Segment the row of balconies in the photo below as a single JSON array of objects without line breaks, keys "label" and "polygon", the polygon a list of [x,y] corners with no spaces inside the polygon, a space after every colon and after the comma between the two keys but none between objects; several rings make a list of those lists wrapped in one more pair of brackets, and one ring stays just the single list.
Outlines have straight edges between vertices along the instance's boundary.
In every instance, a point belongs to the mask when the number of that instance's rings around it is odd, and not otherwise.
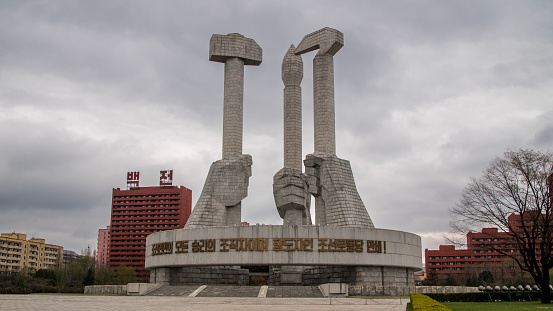
[{"label": "row of balconies", "polygon": [[[154,217],[173,216],[177,216],[179,215],[178,210],[176,211],[158,211],[152,210],[154,211],[148,210],[113,210],[114,217],[123,217],[128,216],[126,217],[132,216],[130,215],[121,215],[124,214],[130,213],[134,216],[140,216],[144,217],[147,216]],[[170,214],[159,214],[162,212],[167,213],[172,213]]]},{"label": "row of balconies", "polygon": [[113,238],[122,237],[128,238],[135,237],[139,238],[140,237],[144,237],[144,239],[147,235],[146,234],[140,235],[135,235],[121,234],[117,235],[116,234],[112,235],[112,241],[113,239]]},{"label": "row of balconies", "polygon": [[114,244],[121,243],[132,243],[143,244],[143,242],[141,242],[146,240],[144,239],[138,239],[128,240],[124,240],[120,238],[116,239],[113,239],[110,244],[116,243]]},{"label": "row of balconies", "polygon": [[111,256],[109,257],[109,261],[110,263],[123,262],[135,262],[144,264],[144,256],[135,255],[132,255],[128,256]]},{"label": "row of balconies", "polygon": [[[117,213],[139,212],[146,213],[148,212],[153,213],[168,212],[172,212],[174,213],[179,212],[179,209],[168,209],[162,208],[164,209],[159,208],[153,209],[143,209],[140,207],[149,207],[147,206],[131,206],[126,209],[123,209],[123,207],[119,207],[119,209],[114,209],[114,212]],[[161,206],[159,207],[163,207],[165,206]]]},{"label": "row of balconies", "polygon": [[114,198],[137,198],[156,197],[171,197],[180,196],[180,194],[157,194],[153,195],[136,195],[118,196],[114,196]]},{"label": "row of balconies", "polygon": [[20,258],[23,256],[16,254],[4,253],[0,253],[0,257],[11,258]]},{"label": "row of balconies", "polygon": [[144,200],[141,198],[135,198],[137,199],[130,198],[130,200],[118,199],[120,200],[116,199],[113,200],[113,204],[133,203],[144,202],[152,203],[163,202],[179,202],[180,200],[180,198],[170,199],[154,199]]},{"label": "row of balconies", "polygon": [[167,227],[167,225],[178,225],[178,220],[164,220],[166,221],[153,222],[155,223],[149,222],[151,223],[145,222],[140,222],[118,221],[114,221],[111,223],[115,223],[117,224],[112,224],[111,228],[118,227]]},{"label": "row of balconies", "polygon": [[22,247],[22,244],[21,243],[8,241],[0,240],[0,245],[5,245],[9,246]]},{"label": "row of balconies", "polygon": [[513,241],[513,239],[509,237],[510,238],[471,238],[472,242],[483,242],[500,241],[504,241],[508,242],[509,241]]},{"label": "row of balconies", "polygon": [[146,242],[146,238],[136,238],[132,240],[124,240],[122,239],[127,239],[131,237],[120,235],[115,239],[111,240],[111,243],[124,243],[122,242],[129,243],[139,243],[144,245],[144,242]]},{"label": "row of balconies", "polygon": [[114,205],[113,207],[113,211],[117,211],[123,209],[127,209],[146,208],[160,208],[173,207],[177,207],[180,205],[176,204],[161,204],[157,205],[153,204],[155,205],[119,205],[121,206]]},{"label": "row of balconies", "polygon": [[137,231],[133,231],[133,228],[151,228],[153,229],[145,229],[148,231],[140,231],[143,232],[155,232],[151,230],[155,230],[154,228],[177,228],[179,224],[162,224],[158,225],[115,225],[111,226],[120,230],[113,230],[112,228],[112,232],[139,232]]},{"label": "row of balconies", "polygon": [[123,224],[145,225],[154,225],[157,223],[167,224],[172,223],[178,222],[178,220],[174,219],[156,219],[152,220],[113,220],[112,223]]},{"label": "row of balconies", "polygon": [[440,271],[459,271],[460,274],[460,271],[463,271],[463,268],[459,267],[453,268],[446,267],[444,268],[428,268],[429,272],[436,272],[440,273]]},{"label": "row of balconies", "polygon": [[20,253],[22,252],[22,249],[12,248],[0,247],[0,250],[9,252]]},{"label": "row of balconies", "polygon": [[169,202],[169,200],[166,201],[168,202],[158,201],[134,201],[128,202],[130,201],[113,202],[113,208],[127,208],[148,207],[177,207],[181,204],[178,202]]},{"label": "row of balconies", "polygon": [[134,256],[137,254],[142,255],[139,257],[141,257],[145,254],[145,250],[144,249],[140,250],[131,250],[124,248],[113,248],[112,251],[110,255],[118,257],[125,256]]},{"label": "row of balconies", "polygon": [[119,247],[136,248],[145,248],[144,243],[127,244],[121,243],[111,243],[111,247]]},{"label": "row of balconies", "polygon": [[[114,230],[111,232],[116,233],[126,233],[139,232],[152,233],[156,231],[152,230],[146,230],[143,229],[139,230]],[[136,235],[137,237],[142,236],[140,235]]]},{"label": "row of balconies", "polygon": [[[168,214],[145,213],[136,212],[131,215],[121,215],[123,212],[118,211],[122,213],[118,213],[113,215],[113,219],[132,218],[139,218],[148,219],[164,217],[164,218],[169,217],[175,217],[178,219],[179,215],[178,213]],[[129,211],[125,211],[124,213],[126,213]]]},{"label": "row of balconies", "polygon": [[470,264],[473,262],[430,262],[426,264],[429,266],[439,266],[456,265],[463,265]]},{"label": "row of balconies", "polygon": [[434,259],[465,259],[469,259],[472,257],[468,256],[430,256],[427,258],[431,260]]}]

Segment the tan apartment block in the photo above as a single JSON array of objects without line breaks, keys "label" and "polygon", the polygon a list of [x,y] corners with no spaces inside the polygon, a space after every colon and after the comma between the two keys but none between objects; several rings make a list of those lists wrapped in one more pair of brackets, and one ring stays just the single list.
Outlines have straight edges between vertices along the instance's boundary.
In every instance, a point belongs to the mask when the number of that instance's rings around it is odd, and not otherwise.
[{"label": "tan apartment block", "polygon": [[35,238],[27,239],[27,235],[20,233],[2,233],[0,237],[0,272],[18,272],[27,269],[27,271],[35,271],[39,269],[45,269],[57,267],[62,264],[63,256],[63,247],[45,243],[45,239]]}]

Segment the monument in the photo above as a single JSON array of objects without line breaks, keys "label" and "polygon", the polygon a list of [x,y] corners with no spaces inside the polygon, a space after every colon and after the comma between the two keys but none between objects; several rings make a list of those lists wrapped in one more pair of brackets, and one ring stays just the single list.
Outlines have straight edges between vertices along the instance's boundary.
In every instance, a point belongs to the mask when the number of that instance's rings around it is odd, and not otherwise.
[{"label": "monument", "polygon": [[[151,234],[147,238],[146,268],[151,271],[150,282],[170,285],[211,284],[248,285],[251,279],[250,268],[257,267],[266,272],[268,285],[319,285],[325,283],[349,283],[351,288],[368,287],[381,288],[380,294],[393,294],[395,288],[415,285],[413,272],[422,268],[421,238],[414,234],[400,231],[375,228],[357,190],[349,161],[337,157],[335,139],[334,56],[344,45],[344,35],[339,31],[328,27],[306,35],[297,47],[291,44],[282,61],[282,79],[284,86],[284,167],[274,175],[273,192],[277,210],[284,225],[241,226],[241,201],[246,197],[252,162],[251,156],[242,152],[244,65],[261,65],[262,51],[255,41],[239,34],[213,35],[210,42],[210,61],[225,63],[223,142],[223,158],[212,164],[199,199],[185,227]],[[318,49],[313,61],[314,119],[314,152],[307,155],[302,165],[302,105],[301,84],[303,77],[303,64],[301,55]],[[311,195],[316,203],[314,225],[310,213]]]},{"label": "monument", "polygon": [[185,228],[194,228],[206,226],[224,226],[241,225],[241,201],[247,197],[247,190],[251,173],[252,157],[247,154],[242,154],[243,124],[243,100],[244,78],[244,65],[250,65],[259,66],[262,61],[262,50],[253,39],[248,38],[236,33],[225,35],[213,35],[210,42],[210,61],[225,63],[224,92],[223,134],[222,159],[213,163],[210,169],[200,197],[187,223]]}]

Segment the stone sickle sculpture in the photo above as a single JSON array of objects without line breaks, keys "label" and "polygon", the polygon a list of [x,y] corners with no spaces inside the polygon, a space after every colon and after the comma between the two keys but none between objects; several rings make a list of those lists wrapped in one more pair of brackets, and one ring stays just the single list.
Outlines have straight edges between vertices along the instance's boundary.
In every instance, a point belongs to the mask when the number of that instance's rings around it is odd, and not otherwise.
[{"label": "stone sickle sculpture", "polygon": [[299,55],[319,49],[313,61],[314,119],[314,142],[315,152],[307,156],[304,162],[307,176],[309,191],[315,198],[315,224],[324,225],[348,227],[363,227],[374,228],[372,221],[357,191],[353,175],[349,161],[336,157],[335,130],[334,74],[333,56],[344,46],[344,34],[335,29],[326,27],[305,36],[296,49],[295,54]]}]

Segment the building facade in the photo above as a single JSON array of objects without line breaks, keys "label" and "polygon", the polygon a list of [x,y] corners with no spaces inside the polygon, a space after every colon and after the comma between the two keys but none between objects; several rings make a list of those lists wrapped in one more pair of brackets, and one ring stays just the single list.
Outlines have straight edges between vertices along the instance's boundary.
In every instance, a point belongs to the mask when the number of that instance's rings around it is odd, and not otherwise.
[{"label": "building facade", "polygon": [[115,269],[122,265],[133,268],[139,282],[147,282],[150,274],[145,269],[145,254],[146,238],[149,234],[160,231],[183,228],[191,213],[192,205],[192,190],[182,186],[155,186],[153,187],[134,187],[127,190],[113,189],[109,246],[108,251],[108,265]]},{"label": "building facade", "polygon": [[96,263],[99,266],[103,266],[108,265],[109,261],[109,254],[110,232],[110,226],[108,225],[106,229],[99,229],[98,236],[97,244]]},{"label": "building facade", "polygon": [[[507,219],[510,227],[514,230],[508,232],[500,231],[496,228],[484,228],[479,232],[470,232],[466,234],[467,249],[455,249],[455,245],[440,245],[438,250],[433,250],[425,249],[425,254],[426,272],[427,276],[434,275],[440,276],[454,274],[460,274],[468,272],[480,272],[484,270],[514,270],[517,266],[512,262],[506,262],[508,257],[502,254],[511,254],[516,257],[519,256],[514,237],[512,232],[522,230],[523,218],[517,214],[511,214]],[[526,224],[529,225],[529,220],[526,220]]]},{"label": "building facade", "polygon": [[2,233],[0,237],[0,272],[17,272],[26,270],[30,272],[42,269],[54,268],[62,264],[63,256],[63,247],[45,243],[45,239],[35,238],[27,239],[27,235],[19,233]]},{"label": "building facade", "polygon": [[66,266],[77,260],[79,258],[83,257],[83,255],[81,255],[71,250],[63,250],[63,265]]}]

